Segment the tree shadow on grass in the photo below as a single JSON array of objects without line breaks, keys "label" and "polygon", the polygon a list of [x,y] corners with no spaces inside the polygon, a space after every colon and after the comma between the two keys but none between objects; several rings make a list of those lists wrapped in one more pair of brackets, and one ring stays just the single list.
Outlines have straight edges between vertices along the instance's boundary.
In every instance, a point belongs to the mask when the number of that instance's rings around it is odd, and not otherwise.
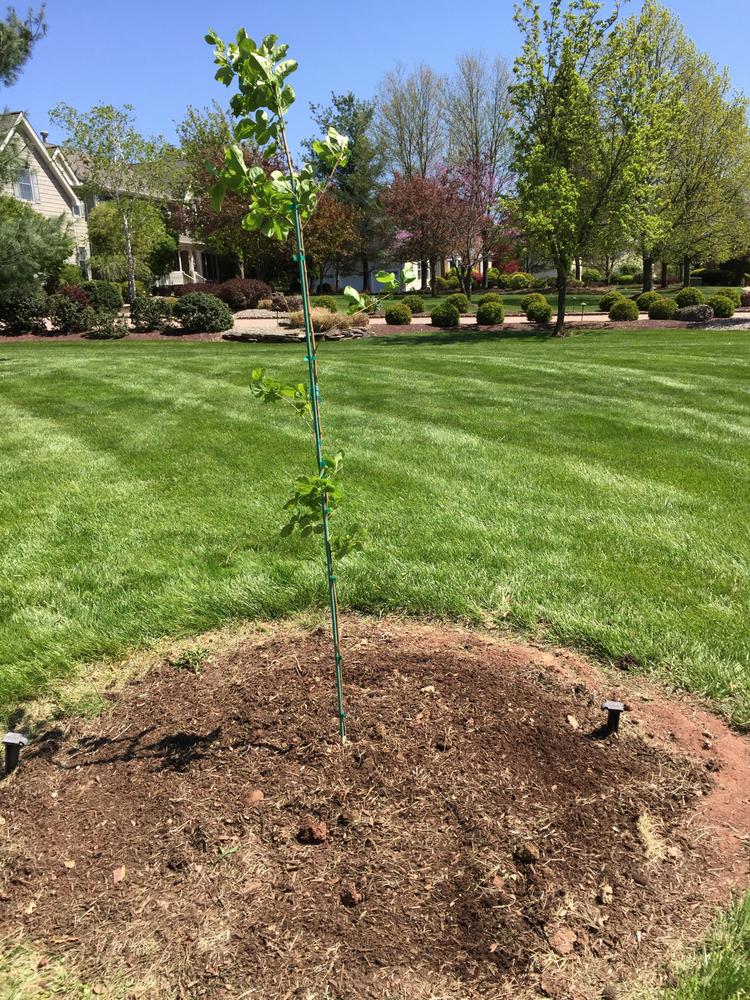
[{"label": "tree shadow on grass", "polygon": [[462,328],[453,330],[419,331],[412,333],[396,333],[367,338],[369,344],[381,343],[385,346],[422,346],[426,345],[445,346],[459,344],[496,343],[502,341],[518,341],[541,342],[556,339],[552,328],[534,328],[515,331],[511,330],[479,330],[471,328]]}]

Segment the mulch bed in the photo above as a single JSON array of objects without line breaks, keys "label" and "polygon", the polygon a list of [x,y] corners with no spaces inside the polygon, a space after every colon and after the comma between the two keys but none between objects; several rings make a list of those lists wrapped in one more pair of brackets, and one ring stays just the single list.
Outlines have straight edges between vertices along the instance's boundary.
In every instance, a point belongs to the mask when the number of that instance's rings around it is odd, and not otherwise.
[{"label": "mulch bed", "polygon": [[[748,829],[747,772],[750,754],[744,740],[689,703],[671,702],[623,673],[619,687],[570,655],[505,643],[485,633],[422,623],[350,619],[344,622],[349,743],[341,749],[334,714],[329,642],[324,631],[268,630],[216,650],[196,675],[165,660],[142,682],[128,684],[101,719],[40,735],[28,748],[20,770],[0,786],[0,896],[6,928],[20,928],[36,949],[60,955],[94,982],[120,972],[132,983],[133,998],[395,998],[612,997],[648,965],[665,960],[666,942],[702,930],[715,903],[748,874],[736,830]],[[618,738],[601,739],[601,698],[619,695],[632,701]]]}]

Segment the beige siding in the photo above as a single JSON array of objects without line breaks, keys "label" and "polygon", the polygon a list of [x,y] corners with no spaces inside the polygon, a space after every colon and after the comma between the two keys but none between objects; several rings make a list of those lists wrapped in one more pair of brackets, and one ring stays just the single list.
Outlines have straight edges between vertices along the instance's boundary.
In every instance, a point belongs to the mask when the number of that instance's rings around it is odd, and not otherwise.
[{"label": "beige siding", "polygon": [[56,218],[62,215],[70,225],[77,245],[88,245],[88,234],[85,219],[74,215],[71,198],[61,185],[46,162],[44,162],[36,149],[26,145],[25,151],[28,162],[28,168],[33,174],[36,180],[36,189],[38,193],[38,201],[26,203],[46,217]]}]

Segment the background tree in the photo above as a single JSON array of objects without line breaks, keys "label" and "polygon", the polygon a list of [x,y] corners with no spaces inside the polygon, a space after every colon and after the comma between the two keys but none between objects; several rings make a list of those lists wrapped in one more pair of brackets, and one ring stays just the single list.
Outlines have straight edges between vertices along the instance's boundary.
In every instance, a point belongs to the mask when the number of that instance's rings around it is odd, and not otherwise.
[{"label": "background tree", "polygon": [[[310,104],[312,116],[319,128],[326,132],[330,127],[349,138],[349,162],[336,173],[333,179],[333,190],[341,202],[352,207],[357,212],[358,226],[358,239],[357,254],[360,264],[364,291],[371,291],[371,264],[378,256],[382,243],[382,219],[379,208],[378,193],[385,166],[384,152],[374,134],[375,102],[358,99],[353,93],[332,94],[329,106]],[[312,141],[306,141],[305,147],[312,150]],[[324,166],[320,174],[326,174]]]},{"label": "background tree", "polygon": [[47,219],[30,206],[11,197],[0,197],[0,298],[9,292],[18,292],[54,281],[73,251],[75,243],[63,219]]},{"label": "background tree", "polygon": [[426,261],[430,263],[432,294],[436,293],[436,260],[454,251],[459,242],[459,208],[457,196],[450,177],[445,170],[432,177],[425,177],[418,175],[407,177],[397,174],[389,186],[382,191],[381,200],[386,217],[391,224],[393,232],[390,249],[400,259]]},{"label": "background tree", "polygon": [[139,222],[143,217],[140,207],[145,196],[157,203],[166,203],[175,184],[177,168],[176,151],[160,136],[145,138],[134,127],[133,106],[96,105],[86,112],[81,112],[62,102],[50,112],[50,119],[67,133],[65,148],[76,156],[76,171],[82,179],[82,193],[86,196],[111,200],[115,207],[122,227],[130,298],[135,298],[136,260],[133,247]]},{"label": "background tree", "polygon": [[380,85],[377,101],[376,136],[382,146],[388,168],[408,180],[414,176],[427,177],[443,162],[446,148],[445,117],[446,80],[428,66],[421,64],[409,74],[400,64],[386,75]]},{"label": "background tree", "polygon": [[557,335],[564,333],[567,283],[574,258],[590,250],[603,226],[623,225],[626,229],[660,137],[660,129],[653,129],[645,68],[653,43],[649,7],[623,27],[616,12],[602,15],[603,4],[593,0],[555,1],[545,21],[533,0],[525,0],[516,10],[516,21],[523,37],[523,50],[514,67],[516,81],[511,90],[516,116],[514,163],[518,174],[517,207],[527,236],[555,262],[558,286]]},{"label": "background tree", "polygon": [[[0,85],[8,86],[16,82],[23,67],[30,57],[35,44],[46,32],[45,9],[43,4],[38,10],[29,10],[25,18],[20,18],[13,7],[8,7],[5,18],[0,20]],[[9,143],[0,153],[0,189],[12,182],[23,165],[23,159],[20,149],[14,144]]]},{"label": "background tree", "polygon": [[[135,272],[139,280],[150,282],[153,276],[161,276],[174,269],[177,251],[177,239],[169,227],[169,217],[164,207],[144,199],[133,205],[131,216],[132,250],[135,263]],[[88,227],[92,253],[91,266],[101,276],[111,280],[127,280],[127,258],[124,232],[117,206],[110,200],[95,206],[89,214]]]},{"label": "background tree", "polygon": [[507,63],[500,56],[491,61],[483,52],[464,54],[458,57],[455,72],[448,85],[445,100],[445,110],[449,161],[453,163],[477,165],[481,163],[485,172],[498,175],[506,171],[512,155],[510,124],[512,113],[510,93],[512,73]]},{"label": "background tree", "polygon": [[351,260],[357,252],[360,245],[360,235],[361,225],[355,208],[351,205],[343,203],[327,191],[319,199],[316,211],[304,227],[306,256],[313,272],[321,280],[326,273],[333,272],[335,289],[338,290],[338,274],[347,261]]}]

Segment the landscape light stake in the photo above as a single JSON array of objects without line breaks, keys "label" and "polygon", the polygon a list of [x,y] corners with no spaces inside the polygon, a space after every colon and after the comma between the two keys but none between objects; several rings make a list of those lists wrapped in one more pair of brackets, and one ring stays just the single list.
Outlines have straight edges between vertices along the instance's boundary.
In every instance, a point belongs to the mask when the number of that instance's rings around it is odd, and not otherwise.
[{"label": "landscape light stake", "polygon": [[15,732],[9,732],[3,737],[4,753],[5,775],[9,775],[19,766],[21,750],[28,745],[28,740],[23,734]]}]

